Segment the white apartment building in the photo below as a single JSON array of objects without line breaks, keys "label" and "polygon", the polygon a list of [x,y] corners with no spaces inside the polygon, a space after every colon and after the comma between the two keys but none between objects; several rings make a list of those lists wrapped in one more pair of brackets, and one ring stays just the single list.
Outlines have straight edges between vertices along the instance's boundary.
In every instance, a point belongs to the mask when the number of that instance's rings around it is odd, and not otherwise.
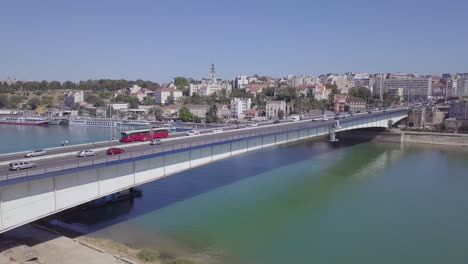
[{"label": "white apartment building", "polygon": [[417,99],[426,99],[430,97],[432,91],[431,87],[432,81],[431,77],[409,78],[402,78],[402,75],[398,75],[398,78],[384,79],[382,76],[374,81],[373,89],[374,94],[379,96],[382,98],[384,93],[388,93],[394,97],[399,97],[407,101],[413,101]]},{"label": "white apartment building", "polygon": [[456,96],[468,96],[468,77],[461,77],[457,79],[454,86],[455,86],[454,92],[453,95]]},{"label": "white apartment building", "polygon": [[127,103],[115,103],[111,104],[111,107],[115,110],[127,110],[129,108],[129,104]]},{"label": "white apartment building", "polygon": [[288,78],[287,83],[289,86],[296,87],[304,85],[312,85],[316,84],[316,79],[313,77],[308,76],[304,76],[300,75],[301,76],[288,75]]},{"label": "white apartment building", "polygon": [[70,107],[74,106],[76,103],[80,103],[84,102],[84,95],[83,91],[76,92],[72,92],[68,91],[64,93],[64,105]]},{"label": "white apartment building", "polygon": [[286,107],[286,102],[283,100],[271,100],[266,103],[266,109],[265,107],[266,115],[269,119],[275,118],[278,118],[278,112],[283,110],[284,116],[287,116]]},{"label": "white apartment building", "polygon": [[167,100],[171,95],[174,99],[174,101],[179,101],[182,97],[183,95],[181,90],[165,88],[161,88],[163,89],[159,89],[154,92],[154,100],[156,104],[160,104],[162,105],[166,104]]},{"label": "white apartment building", "polygon": [[240,75],[236,77],[234,81],[234,87],[237,89],[245,89],[245,87],[248,83],[249,85],[249,80],[247,75]]},{"label": "white apartment building", "polygon": [[251,108],[251,99],[249,98],[233,98],[230,105],[231,115],[232,118],[243,119],[245,115],[245,112]]}]

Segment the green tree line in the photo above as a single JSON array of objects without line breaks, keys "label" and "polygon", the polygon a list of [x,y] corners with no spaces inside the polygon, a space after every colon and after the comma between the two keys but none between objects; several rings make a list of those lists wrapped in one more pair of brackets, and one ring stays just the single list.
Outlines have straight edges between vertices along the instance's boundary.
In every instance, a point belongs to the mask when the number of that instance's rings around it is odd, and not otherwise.
[{"label": "green tree line", "polygon": [[140,80],[132,81],[123,79],[119,80],[103,79],[91,80],[80,81],[77,83],[69,81],[62,82],[56,81],[24,81],[19,81],[9,84],[6,82],[0,82],[0,93],[14,93],[18,91],[32,91],[37,92],[51,90],[88,90],[98,92],[106,90],[109,91],[115,91],[123,88],[127,86],[136,84],[143,88],[146,88],[151,90],[155,90],[162,87],[158,83],[150,81]]}]

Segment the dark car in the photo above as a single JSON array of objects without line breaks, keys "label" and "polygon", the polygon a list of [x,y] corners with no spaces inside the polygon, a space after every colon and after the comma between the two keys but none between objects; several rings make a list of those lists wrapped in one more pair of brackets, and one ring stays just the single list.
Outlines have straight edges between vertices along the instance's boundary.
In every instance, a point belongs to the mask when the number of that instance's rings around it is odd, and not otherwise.
[{"label": "dark car", "polygon": [[372,111],[368,111],[368,114],[372,114]]},{"label": "dark car", "polygon": [[272,123],[275,124],[279,124],[281,122],[278,120],[276,120]]},{"label": "dark car", "polygon": [[107,151],[107,155],[110,155],[121,154],[125,152],[123,149],[119,148],[109,148]]}]

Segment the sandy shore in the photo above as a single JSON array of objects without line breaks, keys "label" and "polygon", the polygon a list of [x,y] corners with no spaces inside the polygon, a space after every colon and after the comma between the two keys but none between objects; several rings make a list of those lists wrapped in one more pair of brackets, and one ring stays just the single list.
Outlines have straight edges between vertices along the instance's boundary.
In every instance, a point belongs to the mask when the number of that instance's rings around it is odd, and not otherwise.
[{"label": "sandy shore", "polygon": [[[81,263],[92,264],[106,264],[125,263],[129,264],[146,263],[165,264],[218,263],[208,256],[200,254],[179,256],[171,255],[160,252],[156,249],[149,248],[139,249],[107,239],[100,238],[89,235],[80,235],[75,232],[41,222],[40,224],[35,223],[23,226],[0,235],[0,264],[7,263],[21,263],[27,261],[31,263],[54,264],[77,264]],[[145,257],[149,257],[150,261],[144,261]]]}]

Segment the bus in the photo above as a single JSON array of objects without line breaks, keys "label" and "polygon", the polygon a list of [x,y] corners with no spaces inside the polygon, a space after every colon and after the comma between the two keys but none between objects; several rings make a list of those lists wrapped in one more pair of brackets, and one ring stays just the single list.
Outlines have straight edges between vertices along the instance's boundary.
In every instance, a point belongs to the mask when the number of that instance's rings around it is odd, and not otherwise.
[{"label": "bus", "polygon": [[147,141],[150,141],[154,139],[160,138],[164,138],[169,136],[169,129],[167,128],[154,128],[152,129],[146,129],[129,131],[121,132],[121,137],[119,141],[122,142]]}]

